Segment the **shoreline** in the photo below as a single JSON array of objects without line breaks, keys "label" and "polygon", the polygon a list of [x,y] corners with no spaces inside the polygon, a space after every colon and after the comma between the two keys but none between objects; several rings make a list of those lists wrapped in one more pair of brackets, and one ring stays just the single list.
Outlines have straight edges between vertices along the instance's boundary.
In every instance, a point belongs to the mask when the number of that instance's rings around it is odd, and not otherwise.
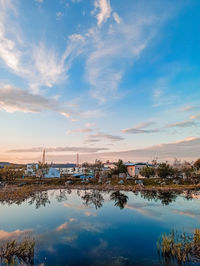
[{"label": "shoreline", "polygon": [[85,190],[83,191],[92,190],[96,190],[104,192],[118,191],[131,192],[152,192],[150,191],[159,192],[164,192],[181,193],[187,191],[196,191],[200,190],[200,185],[174,185],[172,186],[168,185],[164,186],[145,186],[137,185],[133,186],[127,185],[104,185],[100,184],[96,185],[92,184],[76,184],[66,185],[44,184],[40,184],[34,185],[36,184],[25,185],[21,187],[12,184],[5,187],[0,188],[0,202],[6,201],[7,202],[22,201],[27,199],[34,195],[35,193],[46,192],[49,190]]}]

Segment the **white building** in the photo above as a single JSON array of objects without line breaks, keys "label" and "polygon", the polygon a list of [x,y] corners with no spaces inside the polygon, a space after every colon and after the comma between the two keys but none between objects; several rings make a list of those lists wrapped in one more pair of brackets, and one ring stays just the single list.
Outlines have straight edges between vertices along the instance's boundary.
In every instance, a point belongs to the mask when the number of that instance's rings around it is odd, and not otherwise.
[{"label": "white building", "polygon": [[[26,170],[25,171],[25,175],[28,176],[35,177],[33,176],[38,176],[39,174],[38,172],[39,168],[39,164],[37,163],[33,163],[31,164],[27,164]],[[52,167],[49,167],[46,174],[43,176],[46,178],[60,178],[60,170],[56,169]]]},{"label": "white building", "polygon": [[58,169],[50,167],[48,170],[47,175],[46,173],[44,177],[47,178],[60,178],[60,171]]},{"label": "white building", "polygon": [[27,176],[36,176],[36,172],[37,172],[39,166],[38,163],[30,163],[32,164],[27,164],[25,172],[26,177]]},{"label": "white building", "polygon": [[104,168],[114,169],[118,167],[117,166],[115,163],[111,163],[109,162],[104,164]]},{"label": "white building", "polygon": [[76,173],[77,173],[78,169],[77,170],[76,164],[55,164],[51,165],[51,167],[52,168],[56,169],[60,171],[60,174],[65,174],[70,175]]}]

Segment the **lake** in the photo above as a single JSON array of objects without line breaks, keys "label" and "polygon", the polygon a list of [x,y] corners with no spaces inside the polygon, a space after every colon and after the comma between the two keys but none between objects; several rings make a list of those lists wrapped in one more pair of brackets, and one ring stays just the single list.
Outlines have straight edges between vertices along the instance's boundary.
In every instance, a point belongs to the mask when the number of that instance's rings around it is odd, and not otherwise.
[{"label": "lake", "polygon": [[173,229],[182,232],[192,233],[195,228],[199,228],[200,216],[200,193],[196,192],[192,192],[177,194],[170,192],[143,192],[139,193],[127,192],[109,192],[66,190],[50,190],[52,191],[36,193],[30,198],[22,202],[12,203],[4,202],[0,204],[0,211],[1,215],[0,224],[0,242],[3,243],[12,239],[20,240],[29,237],[35,240],[34,258],[32,264],[37,265],[139,265],[162,265],[163,261],[159,258],[156,245],[159,237],[164,233],[169,233]]}]

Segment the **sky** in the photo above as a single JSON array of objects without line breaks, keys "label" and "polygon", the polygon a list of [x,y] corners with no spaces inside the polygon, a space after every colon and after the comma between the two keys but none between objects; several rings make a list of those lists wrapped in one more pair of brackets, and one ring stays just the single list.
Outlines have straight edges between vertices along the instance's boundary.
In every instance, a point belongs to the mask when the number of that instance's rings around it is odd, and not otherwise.
[{"label": "sky", "polygon": [[199,51],[200,45],[200,0],[194,0],[51,0],[0,0],[0,142],[0,161],[9,161],[17,163],[35,162],[42,159],[42,150],[46,149],[46,161],[60,163],[76,161],[76,155],[78,151],[81,162],[87,161],[92,162],[96,159],[113,161],[120,158],[126,161],[172,160],[176,158],[192,161],[200,156],[200,55]]}]

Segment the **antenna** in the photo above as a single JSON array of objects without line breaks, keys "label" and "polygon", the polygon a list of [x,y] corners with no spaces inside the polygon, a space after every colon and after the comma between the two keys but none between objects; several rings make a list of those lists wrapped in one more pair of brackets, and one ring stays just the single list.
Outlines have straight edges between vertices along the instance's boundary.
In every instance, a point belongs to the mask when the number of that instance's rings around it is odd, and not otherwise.
[{"label": "antenna", "polygon": [[77,152],[77,161],[76,164],[78,168],[79,166],[79,154]]},{"label": "antenna", "polygon": [[45,148],[43,151],[43,162],[41,163],[45,164]]}]

